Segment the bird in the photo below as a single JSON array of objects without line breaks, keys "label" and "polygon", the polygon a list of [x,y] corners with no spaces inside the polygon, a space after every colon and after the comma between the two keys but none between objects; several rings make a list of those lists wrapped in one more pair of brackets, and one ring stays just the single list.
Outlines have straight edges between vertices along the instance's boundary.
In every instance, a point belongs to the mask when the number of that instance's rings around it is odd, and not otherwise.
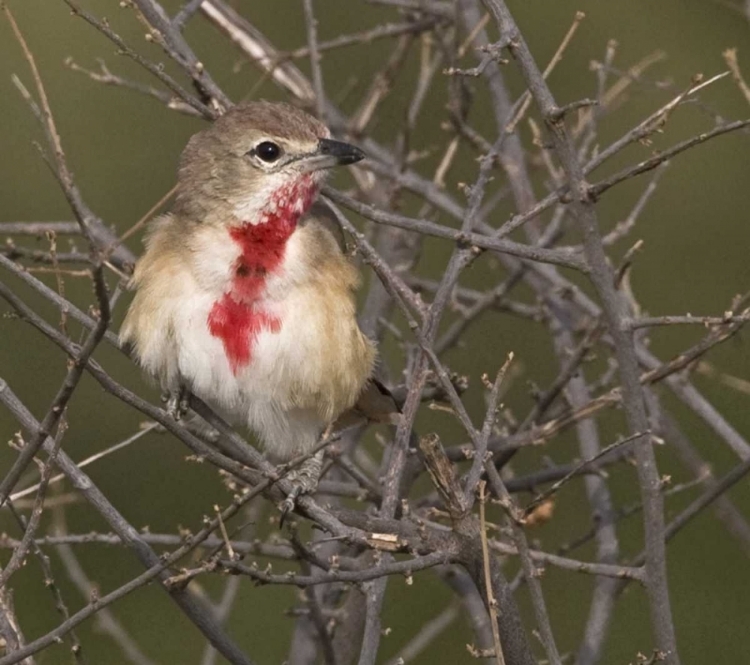
[{"label": "bird", "polygon": [[[153,221],[130,282],[135,294],[119,334],[145,372],[158,380],[168,399],[168,411],[177,418],[185,408],[184,395],[193,393],[234,423],[243,423],[257,436],[270,457],[281,463],[314,450],[323,432],[370,394],[373,404],[384,394],[388,405],[377,407],[389,422],[398,412],[373,376],[377,348],[357,324],[355,294],[361,279],[343,244],[343,233],[317,198],[329,168],[353,164],[366,157],[355,145],[332,139],[330,130],[313,116],[289,104],[254,100],[236,105],[190,139],[180,158],[174,204],[170,212]],[[282,516],[294,507],[297,497],[316,488],[322,465],[322,450],[310,458],[291,476],[293,488],[283,503]]]}]

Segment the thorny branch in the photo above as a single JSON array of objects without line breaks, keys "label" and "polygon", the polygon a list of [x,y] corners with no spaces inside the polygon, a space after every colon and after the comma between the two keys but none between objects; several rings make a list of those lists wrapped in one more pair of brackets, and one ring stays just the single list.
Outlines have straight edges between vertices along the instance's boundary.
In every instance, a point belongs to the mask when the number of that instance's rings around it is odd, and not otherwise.
[{"label": "thorny branch", "polygon": [[[96,83],[126,88],[179,113],[213,120],[233,104],[200,59],[201,44],[188,41],[190,22],[208,22],[261,73],[259,82],[244,92],[251,97],[266,80],[325,121],[336,134],[359,142],[370,158],[356,167],[352,188],[322,190],[359,258],[374,275],[361,316],[363,329],[387,346],[392,336],[397,352],[384,354],[381,368],[404,412],[396,430],[376,433],[378,447],[367,446],[363,424],[333,434],[318,445],[331,459],[317,496],[302,498],[290,529],[256,529],[254,540],[244,538],[244,506],[257,521],[290,489],[285,476],[302,458],[277,468],[208,406],[193,397],[190,407],[212,430],[192,429],[120,382],[98,351],[103,342],[127,355],[111,325],[122,279],[130,274],[137,255],[125,244],[170,197],[171,191],[117,237],[88,206],[73,177],[36,60],[12,13],[3,7],[33,80],[33,95],[17,75],[13,81],[46,137],[44,156],[77,221],[1,221],[0,295],[16,318],[55,344],[67,362],[65,378],[39,421],[1,378],[0,402],[26,433],[15,440],[12,461],[0,478],[0,503],[6,511],[31,510],[0,543],[11,554],[0,571],[0,664],[29,663],[95,614],[103,617],[113,640],[131,662],[156,662],[140,647],[138,630],[115,618],[116,602],[154,581],[207,638],[206,664],[218,653],[232,663],[253,663],[257,642],[229,636],[225,621],[239,608],[238,590],[244,583],[305,589],[292,613],[296,626],[289,662],[380,663],[384,611],[392,595],[387,578],[432,575],[459,597],[425,623],[399,650],[404,661],[427,649],[464,612],[476,634],[472,654],[510,665],[536,663],[530,625],[535,622],[548,663],[564,662],[555,638],[556,614],[545,604],[543,565],[596,577],[583,635],[577,636],[579,665],[601,663],[619,593],[633,579],[646,587],[653,637],[653,658],[679,664],[666,567],[666,544],[709,505],[745,550],[750,552],[750,525],[726,492],[750,472],[750,442],[700,391],[692,372],[704,356],[739,332],[750,319],[747,297],[737,297],[721,312],[651,316],[640,309],[629,275],[638,268],[630,252],[618,271],[617,244],[633,233],[668,164],[702,143],[748,127],[750,120],[724,120],[699,95],[728,76],[697,77],[618,138],[601,146],[599,132],[648,68],[665,56],[658,51],[623,73],[614,66],[618,46],[611,41],[595,71],[592,97],[559,105],[547,78],[576,44],[579,12],[543,72],[503,0],[440,2],[377,0],[388,20],[325,40],[318,33],[328,28],[322,2],[300,1],[307,43],[284,51],[253,22],[252,11],[218,0],[188,0],[172,18],[156,0],[128,0],[121,5],[181,74],[174,75],[77,2],[60,0],[144,71],[150,84],[116,75],[102,59],[96,72],[69,60],[66,64]],[[82,469],[105,457],[126,455],[130,444],[159,427],[188,448],[191,460],[215,467],[226,489],[195,532],[139,533]],[[133,552],[146,571],[69,613],[57,627],[28,641],[10,588],[29,554],[57,557],[82,592],[93,584],[71,549],[101,544]],[[145,429],[79,463],[70,459],[62,444],[77,433],[65,414],[86,373],[110,396],[111,405],[150,419]],[[492,350],[472,347],[475,328],[497,312],[548,336],[557,364],[521,418],[503,403],[519,394],[518,381],[532,361],[492,340]],[[645,144],[689,103],[701,103],[715,125],[603,176],[597,170],[635,144]],[[740,459],[724,474],[712,474],[657,391],[662,384]],[[579,520],[587,534],[554,551],[531,540],[531,529],[553,518],[570,485],[583,483],[590,513]],[[394,43],[369,82],[347,91],[348,116],[336,102],[341,87],[327,63],[339,48],[366,58],[369,44],[386,40]],[[669,481],[658,469],[654,445],[663,440],[677,451],[687,469],[679,490],[701,492],[670,522],[663,516]],[[653,170],[634,206],[608,231],[598,211],[602,194]],[[651,335],[678,325],[703,326],[706,334],[671,356],[661,359],[650,349]],[[408,76],[408,62],[420,61],[404,113],[405,123],[377,142],[386,123],[385,103]],[[454,370],[469,356],[492,358],[496,379],[483,379],[487,400],[480,415],[472,402],[474,383]],[[642,514],[645,538],[641,553],[629,561],[621,555],[617,521],[629,514]],[[635,507],[617,507],[607,481],[635,460],[640,498]],[[110,532],[72,533],[63,517],[69,501],[82,502],[105,520]],[[94,289],[92,302],[73,302],[62,288],[67,275],[89,278]],[[624,410],[628,432],[606,447],[600,441],[613,406]],[[219,575],[232,576],[218,607],[204,603],[202,580]],[[59,311],[64,325],[56,329],[24,296],[29,288]],[[546,463],[518,476],[513,465],[539,445],[547,451]],[[566,430],[576,434],[580,458],[561,460],[556,441]],[[534,619],[519,611],[513,592],[522,578],[528,584]],[[417,269],[420,255],[444,248],[432,277]],[[735,50],[724,56],[741,94],[748,92]],[[439,147],[423,145],[420,122],[444,131]],[[596,544],[594,561],[571,557],[568,552],[592,538]],[[514,98],[504,72],[516,67],[527,87]],[[491,282],[467,287],[468,269],[493,271]],[[84,240],[87,250],[58,251],[56,237]],[[506,582],[507,562],[518,560],[523,574],[513,584]],[[464,148],[479,158],[458,174],[457,156]],[[454,422],[441,435],[419,431],[441,427],[442,412]],[[432,174],[422,165],[430,149],[440,158]],[[65,322],[79,324],[86,333],[78,342]],[[51,509],[57,517],[51,532],[43,519]],[[594,299],[579,286],[579,278],[592,283]],[[528,120],[534,139],[527,141],[520,129]],[[301,536],[306,523],[316,530],[308,542]],[[487,87],[489,101],[475,94],[474,86]],[[76,637],[72,648],[79,661],[83,643]],[[583,239],[564,242],[573,226]],[[309,58],[310,78],[296,63]],[[494,135],[478,118],[491,117]],[[538,197],[540,171],[547,191]]]}]

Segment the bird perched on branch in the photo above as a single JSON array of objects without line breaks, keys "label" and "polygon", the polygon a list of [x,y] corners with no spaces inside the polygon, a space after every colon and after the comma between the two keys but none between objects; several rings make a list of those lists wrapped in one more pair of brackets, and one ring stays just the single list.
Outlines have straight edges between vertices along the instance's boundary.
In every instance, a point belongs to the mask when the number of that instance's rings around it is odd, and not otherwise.
[{"label": "bird perched on branch", "polygon": [[[378,391],[370,381],[375,358],[374,344],[360,331],[355,316],[354,292],[359,282],[358,273],[342,249],[340,228],[314,203],[327,169],[360,161],[365,154],[353,145],[331,139],[329,129],[309,115],[287,104],[251,102],[233,108],[206,129],[193,136],[181,156],[175,207],[155,222],[131,282],[137,291],[121,331],[121,340],[130,345],[143,368],[157,378],[170,397],[168,411],[178,415],[185,389],[204,400],[233,421],[245,422],[259,437],[272,457],[282,462],[313,450],[322,432],[365,395]],[[289,511],[298,495],[316,488],[323,451],[301,466],[283,510]]]}]

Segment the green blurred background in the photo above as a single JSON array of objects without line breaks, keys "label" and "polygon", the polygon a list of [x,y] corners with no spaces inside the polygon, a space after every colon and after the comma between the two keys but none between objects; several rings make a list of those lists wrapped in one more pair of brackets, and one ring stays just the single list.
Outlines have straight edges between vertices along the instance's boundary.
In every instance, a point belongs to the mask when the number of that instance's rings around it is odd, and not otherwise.
[{"label": "green blurred background", "polygon": [[[116,55],[114,46],[68,10],[61,0],[8,0],[38,62],[70,164],[85,200],[106,222],[123,232],[172,187],[179,151],[202,122],[175,113],[136,93],[100,85],[63,66],[67,57],[92,70],[100,56],[116,74],[151,82],[132,62]],[[713,75],[725,69],[721,51],[734,45],[750,78],[750,26],[736,4],[698,0],[567,1],[521,0],[510,5],[539,63],[547,63],[578,9],[588,15],[549,83],[561,104],[597,94],[590,60],[602,60],[608,39],[619,41],[614,67],[625,69],[659,48],[668,56],[645,74],[648,84],[632,86],[627,104],[602,121],[600,142],[604,146],[688,85],[693,74]],[[674,159],[631,236],[613,250],[620,257],[637,238],[646,242],[633,271],[633,288],[649,314],[720,314],[750,283],[748,211],[750,204],[750,145],[747,134],[733,133]],[[671,543],[668,572],[683,663],[749,663],[750,569],[742,550],[708,511]],[[211,469],[184,461],[185,449],[165,435],[148,435],[126,451],[98,463],[89,471],[97,484],[134,526],[174,533],[178,525],[198,529],[203,515],[228,498]],[[0,221],[71,220],[67,204],[32,142],[42,140],[41,131],[9,79],[14,72],[31,88],[32,79],[7,22],[0,20]],[[506,405],[522,416],[530,406],[528,381],[544,387],[557,372],[546,328],[492,312],[469,330],[463,347],[446,356],[452,369],[467,374],[473,384],[465,398],[473,416],[480,419],[484,402],[479,375],[494,372],[508,351],[514,351],[521,371],[506,397]],[[63,355],[31,328],[8,317],[0,319],[0,374],[40,419],[52,399],[66,370]],[[203,648],[201,634],[183,619],[163,592],[152,587],[135,592],[114,608],[155,662],[197,663]],[[294,623],[282,613],[296,602],[294,592],[246,584],[230,621],[230,630],[260,664],[282,662]],[[70,408],[65,450],[76,460],[127,437],[137,428],[139,419],[86,377]],[[214,78],[237,101],[254,88],[257,96],[279,100],[283,93],[261,80],[261,75],[200,15],[191,22],[185,35]],[[449,596],[428,572],[417,577],[413,588],[396,578],[389,584],[382,657],[390,657]],[[577,649],[587,612],[592,580],[548,568],[543,584],[558,644],[563,651]],[[335,99],[353,85],[342,106],[351,112],[394,43],[385,40],[324,55],[325,90]],[[642,590],[631,585],[617,606],[604,663],[628,663],[651,648],[647,607]],[[281,49],[291,49],[306,44],[301,1],[277,0],[234,4]],[[16,606],[28,639],[40,635],[61,621],[34,559],[13,578]],[[399,18],[394,11],[355,0],[317,0],[321,40]],[[531,534],[547,551],[588,530],[588,509],[581,484],[570,484],[560,496],[554,520]],[[596,175],[601,176],[711,126],[714,120],[694,105],[681,108],[651,146],[633,146]],[[141,571],[131,555],[119,549],[89,544],[76,550],[87,573],[106,592]],[[391,144],[408,104],[418,65],[416,48],[372,129],[375,138]],[[665,392],[663,397],[718,475],[738,461],[723,443]],[[156,46],[147,43],[132,12],[109,0],[86,0],[85,8],[109,19],[116,31],[149,59],[166,60]],[[695,382],[745,437],[750,437],[750,395],[699,376]],[[419,168],[429,175],[447,138],[440,128],[446,83],[437,81],[413,147],[437,148]],[[416,661],[422,663],[472,662],[464,646],[473,636],[460,621]],[[729,77],[702,93],[700,98],[726,119],[749,117],[750,108]],[[606,194],[598,210],[607,230],[627,215],[647,182],[641,178]],[[709,354],[717,369],[750,380],[750,360],[745,332]],[[91,663],[124,663],[117,649],[88,622],[78,632]],[[102,347],[96,357],[119,380],[157,400],[136,369],[112,351]],[[665,359],[699,338],[701,330],[671,329],[654,333],[652,350]],[[555,439],[553,448],[520,458],[516,471],[535,469],[544,454],[559,462],[577,455],[573,433]],[[610,482],[619,507],[638,500],[634,470],[618,468]],[[66,508],[70,532],[108,529],[84,503]],[[445,415],[427,412],[419,423],[420,430],[439,429],[446,443],[460,442],[460,432]],[[449,246],[430,240],[418,271],[433,275],[444,266]],[[449,179],[449,191],[476,176],[473,154],[463,148]],[[503,272],[489,259],[472,268],[464,283],[484,287],[499,280]],[[626,556],[641,549],[639,516],[623,522],[619,531]],[[92,299],[89,281],[68,277],[65,294],[84,308]],[[478,79],[479,98],[470,120],[492,138],[493,123]],[[55,576],[72,610],[84,604],[53,555]],[[667,450],[660,450],[660,472],[672,474],[675,483],[692,479]],[[59,315],[5,273],[3,277],[54,324]],[[624,430],[618,413],[601,419],[604,444]],[[41,664],[72,662],[65,647],[55,647],[39,658]],[[18,427],[6,411],[0,411],[0,441],[9,440]],[[729,494],[750,516],[750,491],[744,482]],[[673,515],[699,492],[699,488],[668,501],[668,515]],[[516,96],[524,89],[511,66],[507,81]],[[0,514],[0,528],[18,538],[18,527]],[[15,454],[5,447],[0,452],[0,468],[6,468]],[[530,626],[533,622],[524,589],[518,595]],[[206,579],[204,589],[216,598],[219,582]],[[117,306],[115,329],[119,326],[128,297]],[[587,560],[595,554],[588,546],[574,554]],[[389,347],[388,358],[398,367],[399,351]],[[534,176],[537,195],[544,193],[542,176]],[[496,221],[505,219],[512,209],[499,207]],[[141,238],[132,238],[128,245],[138,253]],[[163,3],[174,14],[180,2]],[[59,249],[65,251],[69,239],[59,238]]]}]

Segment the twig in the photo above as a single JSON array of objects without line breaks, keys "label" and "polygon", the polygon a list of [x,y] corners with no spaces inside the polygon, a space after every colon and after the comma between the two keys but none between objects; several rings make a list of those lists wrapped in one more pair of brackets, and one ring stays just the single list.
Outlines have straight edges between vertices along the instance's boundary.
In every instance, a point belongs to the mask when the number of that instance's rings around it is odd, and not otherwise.
[{"label": "twig", "polygon": [[650,430],[643,432],[639,432],[614,442],[599,451],[595,456],[580,463],[565,476],[536,497],[524,508],[523,512],[525,516],[529,515],[540,505],[546,501],[553,495],[572,478],[577,475],[590,464],[599,460],[613,451],[646,435],[650,435]]},{"label": "twig", "polygon": [[[299,575],[292,573],[274,574],[256,567],[246,565],[233,560],[217,560],[217,570],[224,570],[247,576],[262,584],[289,585],[301,587],[315,586],[333,582],[358,583],[381,579],[385,576],[398,575],[406,575],[438,565],[451,563],[453,556],[450,552],[434,552],[434,553],[404,561],[397,561],[361,570],[348,571],[342,570],[334,570],[318,575]],[[184,571],[167,582],[171,585],[181,584],[198,576],[212,572],[204,566]]]},{"label": "twig", "polygon": [[386,661],[386,665],[397,665],[407,663],[415,658],[449,627],[460,616],[459,606],[455,603],[449,605],[436,616],[425,623],[408,643],[399,651],[397,655],[388,661]]},{"label": "twig", "polygon": [[[585,17],[585,13],[581,11],[577,11],[572,24],[563,38],[555,53],[542,74],[543,78],[547,79],[561,59],[581,23]],[[506,125],[505,130],[508,133],[513,133],[517,125],[522,119],[526,113],[531,103],[531,94],[527,90],[522,97],[522,102],[520,107],[511,121]]]},{"label": "twig", "polygon": [[[319,53],[353,45],[369,44],[379,39],[398,36],[407,33],[416,35],[430,30],[435,27],[439,19],[435,17],[428,18],[400,23],[386,23],[358,33],[340,35],[328,41],[319,41],[318,46]],[[287,52],[286,57],[294,59],[307,57],[312,53],[309,45]]]},{"label": "twig", "polygon": [[594,184],[588,188],[588,196],[595,200],[603,193],[617,184],[633,177],[649,171],[666,162],[678,154],[718,136],[750,126],[750,119],[746,119],[725,123],[713,129],[676,144],[670,148],[660,152],[648,159],[626,168],[603,180]]},{"label": "twig", "polygon": [[181,31],[190,19],[200,8],[204,0],[187,0],[172,20],[172,24],[176,29]]},{"label": "twig", "polygon": [[504,657],[498,629],[498,615],[497,602],[493,595],[489,560],[490,556],[486,531],[485,505],[486,501],[485,490],[486,481],[480,481],[479,486],[479,507],[480,535],[482,551],[483,569],[487,598],[486,600],[490,615],[494,647],[494,654],[496,662],[500,665],[505,665],[505,661]]},{"label": "twig", "polygon": [[[633,566],[599,563],[583,561],[545,552],[539,550],[529,549],[528,556],[533,560],[552,565],[561,569],[579,573],[611,578],[633,580],[643,583],[644,579],[642,568]],[[489,541],[491,548],[503,554],[520,554],[517,548],[496,540]]]},{"label": "twig", "polygon": [[44,507],[44,503],[49,482],[56,459],[59,453],[64,434],[67,428],[62,420],[54,441],[51,445],[48,452],[49,457],[43,466],[41,482],[35,499],[30,518],[26,525],[22,540],[12,553],[9,561],[0,572],[0,588],[4,588],[12,575],[22,566],[29,551],[34,544],[33,540],[40,523]]},{"label": "twig", "polygon": [[324,187],[324,194],[335,202],[373,221],[422,234],[452,240],[461,246],[476,247],[523,258],[572,268],[585,273],[589,270],[587,264],[576,250],[548,249],[490,237],[476,233],[452,229],[427,221],[388,212],[359,202],[329,187]]},{"label": "twig", "polygon": [[489,440],[496,422],[501,385],[514,357],[513,352],[509,352],[505,361],[498,371],[495,380],[491,385],[490,393],[487,402],[487,409],[484,421],[479,435],[478,444],[474,452],[474,458],[465,482],[465,498],[469,511],[473,505],[476,494],[477,485],[479,484],[486,460]]},{"label": "twig", "polygon": [[[96,461],[121,450],[127,447],[156,428],[158,424],[152,423],[143,428],[131,436],[122,441],[88,457],[77,463],[78,468],[82,469]],[[14,502],[37,491],[39,484],[37,483],[10,495],[10,500]],[[65,478],[65,474],[58,474],[49,479],[49,486],[59,482]]]},{"label": "twig", "polygon": [[170,200],[177,190],[176,184],[156,202],[137,222],[130,227],[105,250],[105,255],[109,256],[126,240],[143,227],[164,204]]},{"label": "twig", "polygon": [[52,232],[58,235],[79,235],[81,232],[80,225],[76,222],[6,222],[0,223],[0,235],[30,235],[42,237],[48,232]]},{"label": "twig", "polygon": [[705,327],[719,325],[724,325],[730,323],[742,323],[750,321],[750,310],[738,314],[734,314],[728,311],[724,316],[695,316],[690,314],[682,316],[672,315],[657,317],[641,317],[631,320],[627,325],[632,329],[660,326],[695,324],[701,325]]},{"label": "twig", "polygon": [[733,78],[744,97],[750,104],[750,88],[743,78],[738,61],[736,48],[735,48],[725,50],[722,54],[726,63],[730,70]]},{"label": "twig", "polygon": [[103,58],[97,59],[99,66],[99,72],[87,69],[77,64],[70,56],[64,63],[73,71],[83,74],[94,81],[102,84],[125,88],[153,98],[169,108],[194,117],[204,117],[199,111],[173,94],[167,93],[150,86],[115,75],[108,68]]},{"label": "twig", "polygon": [[322,122],[326,123],[325,104],[325,96],[321,65],[321,58],[318,46],[318,39],[317,32],[318,22],[314,15],[313,4],[313,0],[303,0],[303,5],[307,32],[307,36],[310,59],[317,116]]},{"label": "twig", "polygon": [[665,162],[655,170],[648,184],[631,211],[623,221],[617,223],[614,229],[604,236],[602,240],[604,246],[610,246],[624,237],[631,231],[648,201],[656,190],[658,182],[668,166],[670,162]]},{"label": "twig", "polygon": [[278,52],[259,31],[250,24],[223,0],[204,0],[200,10],[245,53],[272,78],[274,82],[291,92],[297,99],[308,102],[314,100],[314,92],[310,84],[298,69],[291,64],[282,62],[282,58],[278,57]]},{"label": "twig", "polygon": [[[523,521],[522,513],[518,509],[494,466],[491,462],[487,462],[485,466],[490,483],[499,503],[507,513],[508,521],[523,569],[525,578],[530,591],[534,610],[543,645],[549,661],[553,665],[563,665],[553,635],[546,606],[537,573],[531,557],[529,547],[522,527]],[[487,547],[485,542],[482,547]]]}]

